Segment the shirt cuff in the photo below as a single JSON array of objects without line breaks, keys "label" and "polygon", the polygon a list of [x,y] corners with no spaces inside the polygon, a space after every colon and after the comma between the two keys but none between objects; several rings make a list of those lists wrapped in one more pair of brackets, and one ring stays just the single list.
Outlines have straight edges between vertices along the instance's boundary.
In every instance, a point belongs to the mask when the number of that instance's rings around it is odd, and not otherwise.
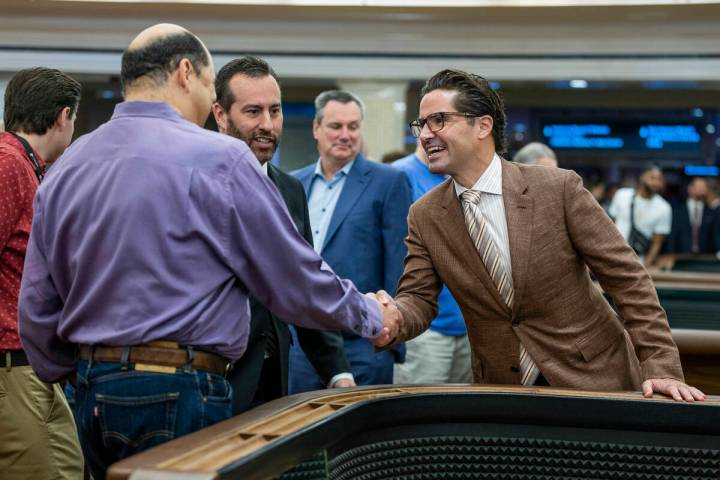
[{"label": "shirt cuff", "polygon": [[342,379],[348,379],[352,381],[355,383],[353,374],[349,372],[343,372],[345,373],[340,373],[333,376],[328,384],[327,388],[334,388],[335,383],[338,381]]},{"label": "shirt cuff", "polygon": [[380,335],[384,326],[384,322],[381,312],[380,307],[376,301],[361,294],[366,303],[366,307],[365,311],[361,312],[362,318],[360,323],[355,327],[355,333],[367,339],[371,339]]}]

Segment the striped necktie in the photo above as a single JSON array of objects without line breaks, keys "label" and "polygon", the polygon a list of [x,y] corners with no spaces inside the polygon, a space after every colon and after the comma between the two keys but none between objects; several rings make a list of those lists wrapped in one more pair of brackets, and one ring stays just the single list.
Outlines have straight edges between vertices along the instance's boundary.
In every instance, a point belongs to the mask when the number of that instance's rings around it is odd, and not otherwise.
[{"label": "striped necktie", "polygon": [[[466,190],[461,195],[462,202],[466,224],[471,238],[482,259],[482,260],[500,295],[510,309],[512,306],[514,298],[514,291],[511,277],[504,266],[495,243],[492,238],[488,224],[479,207],[481,196],[479,191]],[[539,370],[521,343],[520,348],[520,362],[521,384],[530,385],[534,384],[539,375]]]}]

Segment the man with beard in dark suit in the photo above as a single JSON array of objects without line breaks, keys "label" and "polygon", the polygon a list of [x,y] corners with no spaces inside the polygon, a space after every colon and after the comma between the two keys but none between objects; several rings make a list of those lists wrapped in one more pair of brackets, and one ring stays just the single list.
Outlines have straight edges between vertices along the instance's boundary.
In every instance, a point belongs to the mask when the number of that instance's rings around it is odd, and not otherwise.
[{"label": "man with beard in dark suit", "polygon": [[[270,161],[279,144],[283,126],[281,94],[277,75],[264,60],[250,55],[228,62],[219,72],[216,78],[217,101],[213,106],[213,112],[219,131],[246,142],[261,164],[262,168],[277,187],[299,232],[312,245],[312,238],[306,198],[301,183],[272,165]],[[228,378],[233,388],[233,414],[288,394],[288,353],[291,341],[290,333],[285,323],[271,314],[262,304],[254,300],[251,303],[251,329],[246,352],[235,365]],[[340,333],[297,328],[300,345],[329,388],[355,386],[343,350],[343,341]]]}]

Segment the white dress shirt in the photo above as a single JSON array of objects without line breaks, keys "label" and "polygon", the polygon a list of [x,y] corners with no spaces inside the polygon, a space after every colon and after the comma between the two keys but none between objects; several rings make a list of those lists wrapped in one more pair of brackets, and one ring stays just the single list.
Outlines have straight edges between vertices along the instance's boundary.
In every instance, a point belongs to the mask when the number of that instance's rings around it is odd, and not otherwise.
[{"label": "white dress shirt", "polygon": [[[479,208],[487,223],[491,235],[507,273],[509,281],[512,282],[511,258],[509,248],[509,239],[502,192],[502,167],[500,157],[496,153],[487,169],[473,186],[471,190],[481,192],[481,197]],[[459,197],[467,189],[453,180],[456,193]]]}]

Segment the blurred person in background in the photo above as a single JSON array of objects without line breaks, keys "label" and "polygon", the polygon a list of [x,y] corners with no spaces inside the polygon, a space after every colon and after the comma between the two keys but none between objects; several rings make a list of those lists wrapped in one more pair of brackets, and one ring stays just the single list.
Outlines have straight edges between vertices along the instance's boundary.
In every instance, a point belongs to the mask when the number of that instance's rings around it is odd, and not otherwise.
[{"label": "blurred person in background", "polygon": [[517,152],[513,158],[513,161],[520,164],[546,166],[551,167],[558,167],[558,163],[556,154],[551,148],[544,144],[539,142],[531,142],[526,145]]},{"label": "blurred person in background", "polygon": [[710,254],[718,251],[715,247],[713,225],[716,216],[714,211],[706,202],[709,191],[708,181],[700,176],[691,179],[687,187],[687,197],[685,201],[677,203],[673,208],[671,232],[667,240],[666,250],[670,253],[681,253]]},{"label": "blurred person in background", "polygon": [[637,188],[621,188],[614,195],[608,211],[609,215],[613,218],[621,234],[641,258],[647,267],[652,266],[661,250],[666,237],[670,233],[672,224],[672,210],[669,204],[660,194],[664,187],[664,176],[660,167],[654,164],[649,164],[640,174]]}]

